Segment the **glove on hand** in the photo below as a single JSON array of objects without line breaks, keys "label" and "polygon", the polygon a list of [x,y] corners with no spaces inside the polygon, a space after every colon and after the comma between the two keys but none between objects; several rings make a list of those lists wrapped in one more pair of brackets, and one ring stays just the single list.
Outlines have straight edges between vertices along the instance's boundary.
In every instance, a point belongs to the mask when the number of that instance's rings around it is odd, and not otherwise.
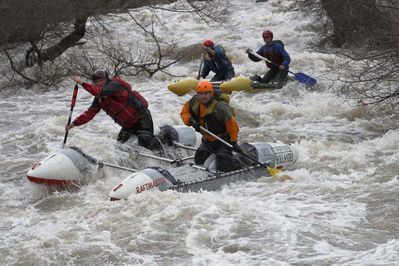
[{"label": "glove on hand", "polygon": [[239,146],[237,142],[233,142],[231,143],[233,147],[232,146],[233,151],[237,152],[238,153],[244,153],[240,146]]},{"label": "glove on hand", "polygon": [[248,54],[252,52],[253,51],[249,48],[247,49],[246,50],[247,55]]},{"label": "glove on hand", "polygon": [[189,121],[189,125],[193,127],[197,132],[200,132],[200,122],[196,120],[191,117]]}]

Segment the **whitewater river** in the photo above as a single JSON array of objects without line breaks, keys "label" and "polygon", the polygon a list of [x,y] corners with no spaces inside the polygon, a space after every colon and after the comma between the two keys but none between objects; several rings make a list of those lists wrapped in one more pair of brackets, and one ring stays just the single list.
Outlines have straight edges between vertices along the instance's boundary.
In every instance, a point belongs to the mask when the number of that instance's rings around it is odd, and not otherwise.
[{"label": "whitewater river", "polygon": [[[294,180],[285,182],[274,181],[265,176],[253,182],[238,182],[215,192],[187,193],[149,191],[119,202],[108,202],[107,195],[116,183],[126,177],[129,173],[107,169],[88,179],[85,184],[73,191],[52,192],[27,182],[26,173],[33,163],[61,149],[73,86],[73,82],[66,82],[64,89],[51,89],[45,92],[36,88],[0,91],[0,152],[0,265],[233,265],[399,265],[399,168],[398,164],[399,134],[397,127],[398,118],[382,116],[372,110],[343,101],[326,90],[335,84],[330,82],[334,75],[327,67],[333,56],[317,53],[307,48],[317,37],[308,21],[290,12],[283,12],[277,0],[262,3],[235,0],[230,2],[226,12],[232,21],[229,27],[209,27],[185,14],[165,16],[165,25],[186,36],[181,46],[197,43],[208,37],[223,43],[233,56],[237,74],[247,75],[264,71],[264,64],[249,61],[244,52],[246,48],[256,49],[262,44],[261,33],[266,27],[273,30],[277,39],[283,40],[292,59],[291,71],[308,73],[319,81],[314,89],[307,89],[294,81],[281,90],[254,94],[234,93],[230,102],[236,109],[241,141],[281,141],[294,144],[299,150],[299,159],[296,165],[287,172]],[[77,146],[92,156],[111,163],[130,166],[157,165],[155,160],[128,161],[132,158],[115,140],[119,129],[104,113],[100,113],[90,124],[71,130],[66,144]],[[165,88],[174,79],[157,76],[153,79],[129,80],[149,101],[155,124],[182,124],[179,115],[181,106],[190,96],[177,97]],[[199,59],[174,66],[170,71],[180,75],[196,76]],[[73,117],[90,106],[92,97],[80,89]]]}]

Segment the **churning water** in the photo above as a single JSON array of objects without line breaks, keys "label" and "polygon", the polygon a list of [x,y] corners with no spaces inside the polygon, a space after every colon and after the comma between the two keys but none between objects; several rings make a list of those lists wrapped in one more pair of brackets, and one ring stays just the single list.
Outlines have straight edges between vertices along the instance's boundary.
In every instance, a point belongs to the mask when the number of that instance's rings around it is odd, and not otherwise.
[{"label": "churning water", "polygon": [[[279,182],[264,176],[255,182],[238,182],[215,192],[187,193],[150,191],[119,202],[107,202],[107,195],[116,183],[126,177],[129,173],[105,169],[75,191],[49,191],[27,182],[26,173],[32,164],[61,149],[73,86],[72,80],[62,89],[44,92],[33,89],[0,92],[1,171],[0,196],[0,265],[131,265],[135,264],[196,265],[333,265],[399,265],[399,199],[398,162],[399,134],[396,121],[367,109],[341,100],[326,90],[334,74],[327,67],[327,62],[334,56],[316,53],[306,47],[318,37],[311,30],[310,21],[284,9],[291,2],[274,0],[263,2],[233,0],[220,2],[225,4],[231,24],[227,27],[206,25],[186,14],[171,14],[163,10],[164,26],[184,36],[181,46],[196,44],[207,37],[223,44],[233,56],[237,73],[248,76],[265,70],[263,63],[253,63],[246,58],[245,48],[256,49],[262,45],[261,32],[266,28],[273,30],[276,38],[283,40],[292,59],[291,70],[308,74],[318,79],[318,86],[309,90],[294,81],[280,90],[254,94],[236,93],[232,95],[231,104],[237,111],[241,141],[280,141],[294,143],[300,151],[299,160],[288,174],[293,177],[293,181]],[[156,161],[129,162],[132,157],[114,141],[119,129],[103,112],[90,123],[70,131],[67,145],[77,146],[94,157],[116,164],[150,166],[157,165]],[[176,97],[165,88],[174,80],[156,76],[153,80],[129,80],[135,88],[147,98],[156,124],[182,124],[179,117],[180,107],[190,96]],[[199,65],[198,60],[174,66],[170,71],[180,75],[195,76]],[[80,89],[74,116],[83,111],[90,105],[92,96]],[[128,22],[114,26],[126,36],[130,34]]]}]

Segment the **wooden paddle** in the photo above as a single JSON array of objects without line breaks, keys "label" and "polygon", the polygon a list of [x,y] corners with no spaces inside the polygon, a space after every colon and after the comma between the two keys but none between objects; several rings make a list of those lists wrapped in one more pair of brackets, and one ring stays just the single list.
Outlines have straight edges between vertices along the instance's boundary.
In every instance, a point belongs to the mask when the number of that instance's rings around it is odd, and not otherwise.
[{"label": "wooden paddle", "polygon": [[204,57],[202,56],[200,63],[199,71],[198,72],[197,79],[198,81],[201,77],[201,74],[204,61]]}]

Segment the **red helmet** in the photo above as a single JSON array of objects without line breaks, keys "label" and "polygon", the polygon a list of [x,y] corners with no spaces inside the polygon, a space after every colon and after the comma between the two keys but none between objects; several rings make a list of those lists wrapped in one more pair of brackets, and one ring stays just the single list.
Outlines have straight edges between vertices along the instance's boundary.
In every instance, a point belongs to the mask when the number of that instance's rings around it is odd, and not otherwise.
[{"label": "red helmet", "polygon": [[199,92],[211,92],[213,95],[213,86],[211,82],[207,80],[201,80],[203,81],[199,81],[197,85],[196,91]]},{"label": "red helmet", "polygon": [[206,39],[203,43],[204,46],[209,47],[213,47],[214,43],[211,39]]},{"label": "red helmet", "polygon": [[265,30],[264,32],[263,30],[262,37],[264,38],[268,37],[272,37],[273,39],[273,32],[272,32],[269,30]]}]

